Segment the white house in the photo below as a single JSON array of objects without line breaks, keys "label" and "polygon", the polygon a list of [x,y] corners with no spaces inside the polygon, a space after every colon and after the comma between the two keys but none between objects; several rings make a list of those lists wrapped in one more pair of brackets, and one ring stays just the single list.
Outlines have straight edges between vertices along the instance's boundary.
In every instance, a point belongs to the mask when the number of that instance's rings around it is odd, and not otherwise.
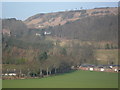
[{"label": "white house", "polygon": [[36,36],[41,36],[41,34],[37,33],[36,32]]},{"label": "white house", "polygon": [[46,35],[50,35],[52,33],[50,32],[46,32],[45,30],[44,34]]},{"label": "white house", "polygon": [[93,71],[93,68],[89,68],[90,71]]},{"label": "white house", "polygon": [[114,67],[112,66],[108,66],[112,69]]},{"label": "white house", "polygon": [[10,73],[7,75],[12,76],[16,76],[18,74],[14,73]]},{"label": "white house", "polygon": [[8,74],[6,73],[3,75],[8,76]]},{"label": "white house", "polygon": [[101,68],[100,71],[104,71],[104,68]]},{"label": "white house", "polygon": [[114,71],[117,72],[118,72],[118,69],[115,68]]}]

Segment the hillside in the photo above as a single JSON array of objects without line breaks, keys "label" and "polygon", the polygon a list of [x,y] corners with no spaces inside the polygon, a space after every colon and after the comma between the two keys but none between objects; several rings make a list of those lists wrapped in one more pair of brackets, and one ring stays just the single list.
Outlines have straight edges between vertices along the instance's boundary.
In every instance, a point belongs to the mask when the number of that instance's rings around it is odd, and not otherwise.
[{"label": "hillside", "polygon": [[[69,11],[52,13],[44,14],[38,14],[29,18],[23,22],[24,21],[18,20],[14,19],[16,18],[7,19],[3,19],[2,22],[3,22],[2,33],[3,37],[2,38],[2,48],[3,62],[1,62],[5,65],[3,69],[3,72],[7,72],[7,67],[5,67],[10,65],[10,67],[15,64],[16,72],[20,74],[19,72],[21,69],[24,74],[28,75],[28,71],[28,68],[31,72],[29,75],[37,74],[36,75],[40,76],[53,73],[63,73],[69,71],[71,68],[71,66],[75,66],[75,67],[82,64],[92,64],[96,65],[103,64],[117,64],[117,51],[118,47],[117,43],[118,37],[118,19],[117,8],[97,8],[99,9],[83,10]],[[8,71],[12,72],[12,68]],[[18,65],[20,65],[20,68],[17,68]],[[115,52],[112,55],[111,52]]]},{"label": "hillside", "polygon": [[67,11],[61,12],[50,13],[44,14],[46,13],[40,14],[38,14],[30,17],[23,22],[28,26],[30,34],[32,37],[34,33],[34,35],[37,33],[41,34],[41,35],[45,33],[43,32],[47,32],[51,34],[49,35],[53,37],[58,37],[63,39],[77,39],[81,41],[94,41],[103,42],[101,41],[116,43],[117,45],[118,35],[118,8],[97,8],[93,9],[83,10]]},{"label": "hillside", "polygon": [[22,40],[27,41],[25,40],[30,41],[39,40],[37,39],[38,37],[36,36],[47,36],[48,33],[49,35],[50,36],[65,39],[77,39],[81,41],[98,41],[103,42],[101,41],[109,42],[113,42],[117,43],[118,37],[118,16],[117,9],[119,8],[96,8],[98,9],[83,10],[67,11],[63,12],[59,12],[44,14],[39,14],[29,17],[26,21],[25,19],[24,24],[22,21],[14,19],[5,19],[1,22],[3,22],[3,35],[5,35],[17,37],[22,38]]},{"label": "hillside", "polygon": [[117,20],[118,16],[116,15],[106,15],[108,16],[104,15],[106,16],[94,16],[88,17],[81,19],[75,20],[77,21],[67,23],[63,25],[56,26],[52,28],[48,28],[47,31],[51,31],[52,35],[52,36],[61,37],[59,38],[73,39],[77,39],[81,41],[106,41],[117,42],[118,38],[118,24]]},{"label": "hillside", "polygon": [[117,8],[94,8],[96,9],[82,10],[77,10],[73,11],[75,10],[61,12],[49,13],[45,14],[45,13],[36,14],[36,15],[30,17],[23,22],[30,28],[45,28],[51,26],[63,25],[68,22],[75,21],[79,19],[93,16],[98,16],[113,15],[117,15],[118,11]]},{"label": "hillside", "polygon": [[21,21],[23,20],[16,20],[15,18],[12,18],[8,19],[3,19],[2,22],[2,32],[4,37],[4,35],[7,36],[5,35],[17,37],[21,37],[25,34],[27,34],[25,33],[29,31],[28,30],[27,26]]}]

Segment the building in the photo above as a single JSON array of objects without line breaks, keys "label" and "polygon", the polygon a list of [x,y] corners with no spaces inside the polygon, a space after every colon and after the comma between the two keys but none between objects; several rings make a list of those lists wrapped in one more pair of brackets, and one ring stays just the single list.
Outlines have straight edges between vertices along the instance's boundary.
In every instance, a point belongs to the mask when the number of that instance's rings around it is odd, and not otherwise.
[{"label": "building", "polygon": [[50,32],[46,32],[45,30],[44,35],[50,35],[52,33]]},{"label": "building", "polygon": [[38,33],[34,34],[37,36],[41,36],[42,35]]}]

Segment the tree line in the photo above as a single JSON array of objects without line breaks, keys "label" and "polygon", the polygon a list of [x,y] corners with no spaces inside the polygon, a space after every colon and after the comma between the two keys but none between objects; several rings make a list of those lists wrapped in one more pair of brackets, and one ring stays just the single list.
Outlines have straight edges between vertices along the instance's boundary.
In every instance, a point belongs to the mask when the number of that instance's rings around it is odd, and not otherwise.
[{"label": "tree line", "polygon": [[[90,64],[97,64],[97,61],[94,56],[94,50],[93,46],[89,45],[80,46],[80,44],[73,41],[69,46],[60,46],[60,43],[56,41],[56,44],[52,44],[52,47],[50,43],[47,43],[47,46],[46,43],[44,43],[48,41],[41,41],[43,44],[45,48],[46,49],[40,49],[44,47],[39,48],[41,46],[40,43],[38,48],[31,47],[29,44],[27,48],[21,48],[17,47],[17,45],[10,46],[3,48],[3,64],[6,65],[16,65],[16,67],[13,68],[15,68],[17,73],[22,73],[26,75],[30,75],[33,76],[35,75],[40,76],[54,74],[58,73],[62,73],[70,71],[72,66],[76,66],[74,67],[80,66],[80,65],[85,63]],[[7,69],[9,68],[4,68],[3,66],[3,72],[8,72]],[[17,66],[21,66],[18,69]],[[53,43],[52,41],[51,43]],[[22,46],[22,43],[21,44]],[[10,70],[9,71],[10,73]]]}]

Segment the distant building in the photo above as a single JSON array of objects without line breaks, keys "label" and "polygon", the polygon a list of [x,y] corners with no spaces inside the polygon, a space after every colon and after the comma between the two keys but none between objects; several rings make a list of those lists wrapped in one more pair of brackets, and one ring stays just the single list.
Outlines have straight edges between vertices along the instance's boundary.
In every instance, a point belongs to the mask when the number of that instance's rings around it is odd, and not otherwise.
[{"label": "distant building", "polygon": [[16,76],[18,74],[14,73],[4,73],[6,74],[2,74],[2,76]]},{"label": "distant building", "polygon": [[50,32],[46,32],[45,30],[44,35],[50,35],[52,33]]},{"label": "distant building", "polygon": [[18,74],[14,73],[10,73],[7,75],[12,76],[16,76]]},{"label": "distant building", "polygon": [[38,28],[43,28],[44,26],[43,25],[39,25]]},{"label": "distant building", "polygon": [[41,36],[41,34],[37,33],[36,32],[36,36]]}]

